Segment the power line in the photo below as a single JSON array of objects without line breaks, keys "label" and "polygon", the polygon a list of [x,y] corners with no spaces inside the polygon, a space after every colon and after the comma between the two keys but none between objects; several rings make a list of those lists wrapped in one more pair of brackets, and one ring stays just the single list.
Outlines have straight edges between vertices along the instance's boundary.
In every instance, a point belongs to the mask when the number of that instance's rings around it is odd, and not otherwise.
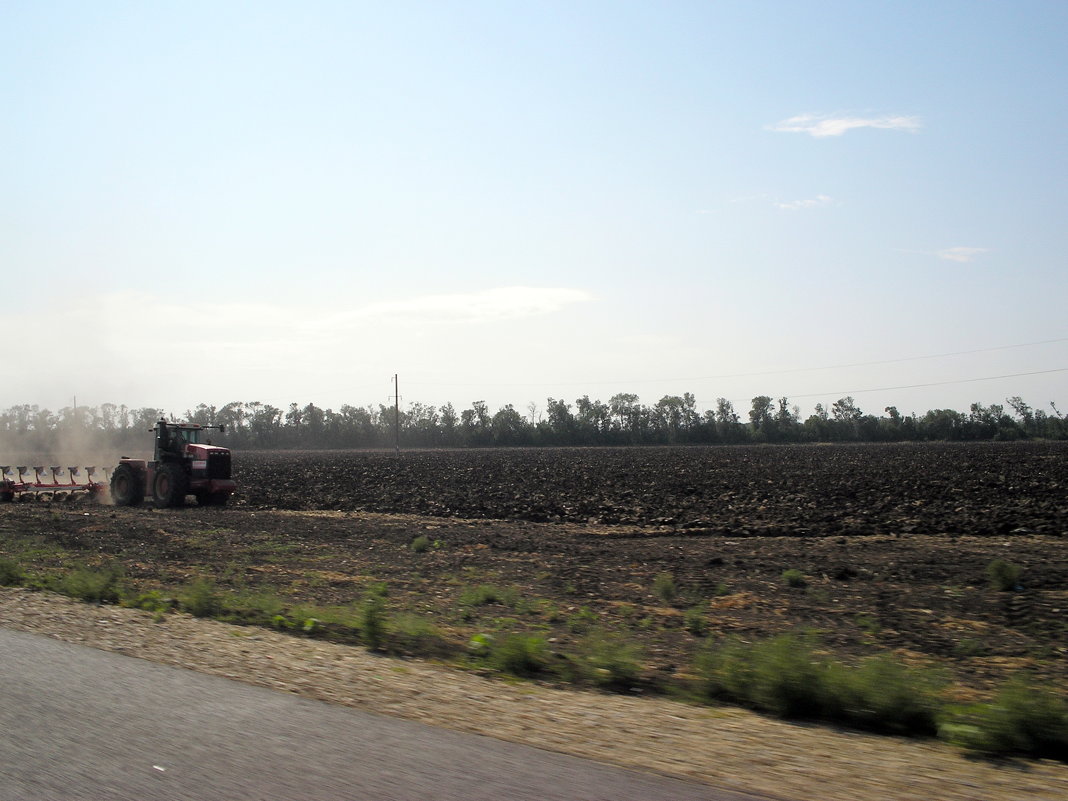
[{"label": "power line", "polygon": [[[1068,337],[1031,342],[926,355],[832,365],[704,376],[699,377],[642,379],[622,381],[582,381],[568,382],[546,381],[497,384],[477,384],[483,388],[488,386],[503,387],[516,387],[541,386],[552,384],[557,386],[624,385],[731,379],[793,374],[807,372],[883,365],[968,355],[1037,346],[1041,345],[1068,342]],[[408,383],[420,386],[430,385],[448,387],[474,386],[469,384],[430,382],[414,380]],[[968,379],[965,381],[979,381],[992,379]],[[936,386],[941,384],[914,385],[918,386]],[[858,393],[877,390],[857,390]]]},{"label": "power line", "polygon": [[[697,379],[680,379],[683,380],[707,380],[725,378],[753,377],[825,370],[872,366],[966,355],[1042,345],[1068,341],[1068,337],[1035,342],[945,353],[901,358],[816,367],[794,368],[783,370],[713,376]],[[969,382],[989,379],[968,379]],[[918,386],[935,386],[939,384],[917,385]],[[1057,372],[1057,370],[1039,372]]]},{"label": "power line", "polygon": [[[799,394],[784,394],[790,400],[817,397],[843,396],[885,391],[942,386],[979,382],[1064,372],[1068,372],[1068,368],[1054,368],[1054,369],[966,379],[884,387]],[[748,401],[750,399],[733,399],[731,403]]]}]

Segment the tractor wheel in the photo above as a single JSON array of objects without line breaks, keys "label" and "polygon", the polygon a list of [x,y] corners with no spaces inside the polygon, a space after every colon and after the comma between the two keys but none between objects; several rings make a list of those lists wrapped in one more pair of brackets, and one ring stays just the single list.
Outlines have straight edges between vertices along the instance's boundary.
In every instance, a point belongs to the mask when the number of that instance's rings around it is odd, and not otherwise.
[{"label": "tractor wheel", "polygon": [[165,463],[157,466],[153,486],[153,498],[157,507],[178,507],[184,505],[188,484],[187,476],[180,465],[173,463]]},{"label": "tractor wheel", "polygon": [[111,496],[114,504],[121,506],[137,506],[143,501],[145,493],[145,482],[143,473],[135,468],[127,464],[120,464],[113,472],[110,485]]}]

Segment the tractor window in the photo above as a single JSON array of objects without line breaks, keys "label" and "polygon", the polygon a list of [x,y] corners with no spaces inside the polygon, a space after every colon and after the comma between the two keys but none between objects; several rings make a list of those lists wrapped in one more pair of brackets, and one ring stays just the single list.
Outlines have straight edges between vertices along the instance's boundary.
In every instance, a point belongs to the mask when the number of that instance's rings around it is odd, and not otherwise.
[{"label": "tractor window", "polygon": [[176,432],[184,442],[194,444],[199,443],[199,429],[177,429]]}]

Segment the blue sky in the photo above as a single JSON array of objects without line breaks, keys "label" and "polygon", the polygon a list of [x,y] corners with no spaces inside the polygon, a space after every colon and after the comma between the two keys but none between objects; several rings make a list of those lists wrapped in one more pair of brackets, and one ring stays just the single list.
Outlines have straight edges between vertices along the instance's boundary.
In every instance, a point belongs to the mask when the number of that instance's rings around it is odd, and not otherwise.
[{"label": "blue sky", "polygon": [[848,393],[874,414],[893,403],[904,413],[1000,402],[1017,393],[1037,407],[1068,406],[1068,293],[1067,2],[1015,2],[125,3],[0,3],[0,263],[7,355],[0,363],[0,404],[153,406],[172,411],[236,400],[332,407],[386,403],[398,373],[403,403],[516,405],[633,392],[650,405],[666,394],[694,393],[701,409],[726,396],[742,411],[754,395],[789,396],[805,414]]}]

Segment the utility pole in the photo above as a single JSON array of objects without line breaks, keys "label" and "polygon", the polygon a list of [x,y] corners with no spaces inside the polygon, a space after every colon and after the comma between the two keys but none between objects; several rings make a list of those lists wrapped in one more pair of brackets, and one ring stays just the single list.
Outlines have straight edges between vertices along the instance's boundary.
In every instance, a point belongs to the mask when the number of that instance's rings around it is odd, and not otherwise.
[{"label": "utility pole", "polygon": [[399,387],[398,374],[395,374],[393,378],[395,386],[395,449],[399,454],[400,446],[400,428],[399,405]]}]

